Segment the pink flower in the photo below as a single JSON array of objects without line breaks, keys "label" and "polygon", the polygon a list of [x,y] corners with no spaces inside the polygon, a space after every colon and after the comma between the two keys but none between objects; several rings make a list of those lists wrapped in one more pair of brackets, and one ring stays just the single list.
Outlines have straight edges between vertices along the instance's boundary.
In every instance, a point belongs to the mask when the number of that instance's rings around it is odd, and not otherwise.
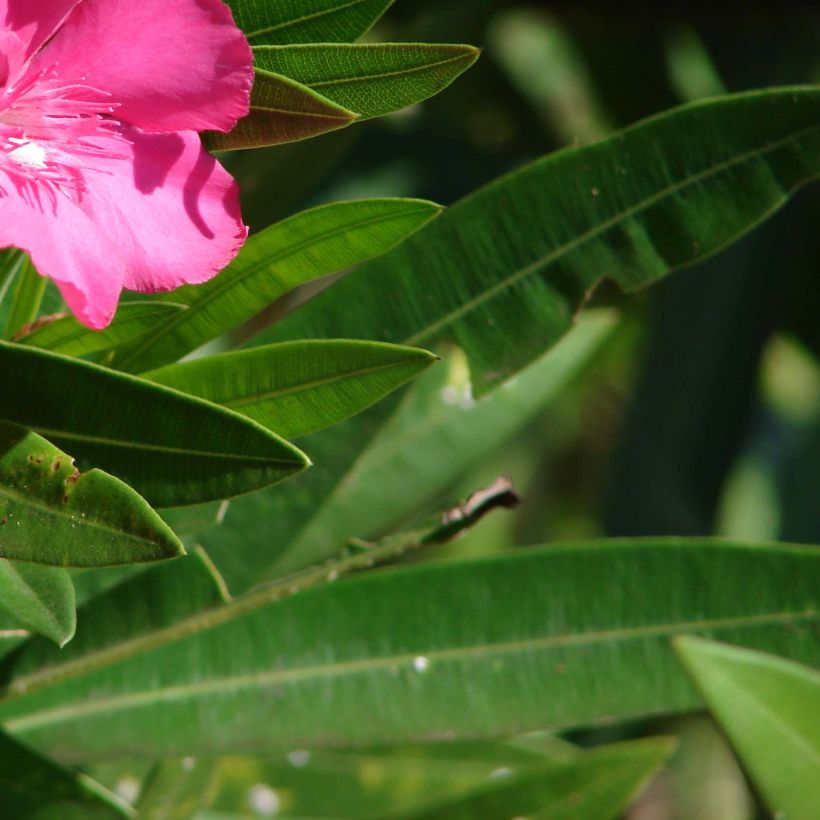
[{"label": "pink flower", "polygon": [[251,49],[222,0],[0,0],[0,247],[15,246],[29,252],[38,271],[52,278],[75,315],[88,326],[99,330],[111,322],[122,288],[154,293],[209,280],[235,256],[248,234],[239,212],[237,186],[224,169],[203,149],[197,132],[208,129],[228,131],[248,110],[253,73]]}]

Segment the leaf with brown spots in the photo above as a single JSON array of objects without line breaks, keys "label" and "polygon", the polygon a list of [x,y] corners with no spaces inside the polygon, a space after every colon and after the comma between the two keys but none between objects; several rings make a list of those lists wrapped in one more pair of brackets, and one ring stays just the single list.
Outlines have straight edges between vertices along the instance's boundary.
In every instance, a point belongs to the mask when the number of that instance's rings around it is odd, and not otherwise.
[{"label": "leaf with brown spots", "polygon": [[74,466],[73,459],[40,436],[16,426],[0,422],[0,557],[63,567],[92,567],[155,561],[181,556],[185,552],[177,537],[139,494],[117,478],[97,469],[82,473]]}]

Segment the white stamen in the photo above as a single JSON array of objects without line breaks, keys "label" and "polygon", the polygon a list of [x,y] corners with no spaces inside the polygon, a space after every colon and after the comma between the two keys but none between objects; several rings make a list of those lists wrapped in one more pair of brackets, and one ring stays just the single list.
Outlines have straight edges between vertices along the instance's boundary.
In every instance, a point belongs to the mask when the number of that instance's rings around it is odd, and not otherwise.
[{"label": "white stamen", "polygon": [[9,158],[19,165],[29,168],[40,169],[46,169],[47,165],[46,158],[47,152],[44,146],[36,142],[29,141],[22,144],[8,153]]}]

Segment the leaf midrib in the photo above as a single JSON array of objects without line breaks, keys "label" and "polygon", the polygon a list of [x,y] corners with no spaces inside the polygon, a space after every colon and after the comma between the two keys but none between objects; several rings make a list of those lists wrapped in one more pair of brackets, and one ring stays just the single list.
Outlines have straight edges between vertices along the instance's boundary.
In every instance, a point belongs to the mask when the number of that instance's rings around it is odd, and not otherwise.
[{"label": "leaf midrib", "polygon": [[[519,281],[554,263],[570,252],[597,238],[621,222],[634,216],[662,201],[666,198],[755,158],[761,159],[767,154],[800,139],[807,134],[820,131],[819,126],[810,126],[782,139],[764,145],[718,163],[702,171],[663,188],[650,196],[623,210],[566,243],[562,244],[547,254],[513,273],[444,316],[401,342],[410,345],[417,345],[479,307]],[[677,266],[669,266],[667,270],[675,270]]]},{"label": "leaf midrib", "polygon": [[361,83],[398,76],[405,76],[434,70],[439,67],[447,65],[451,63],[464,61],[474,55],[468,52],[463,52],[452,57],[407,68],[370,74],[333,78],[315,81],[301,79],[298,81],[315,90],[332,86],[336,87]]},{"label": "leaf midrib", "polygon": [[96,696],[92,701],[49,709],[5,721],[4,727],[13,733],[124,708],[133,708],[158,702],[205,695],[251,687],[256,688],[301,682],[312,679],[368,672],[404,666],[412,668],[415,659],[422,655],[433,665],[437,662],[503,655],[555,648],[678,635],[697,630],[739,629],[754,626],[776,624],[792,624],[817,617],[813,608],[801,611],[697,621],[687,621],[638,627],[629,627],[576,634],[560,635],[527,640],[480,644],[436,650],[425,650],[397,655],[346,661],[341,663],[241,675],[167,687],[105,698]]},{"label": "leaf midrib", "polygon": [[192,450],[145,442],[111,439],[99,436],[56,430],[35,426],[30,429],[48,439],[52,438],[73,440],[110,447],[117,447],[142,451],[151,451],[188,457],[207,458],[264,463],[274,465],[301,465],[302,461],[295,459],[278,458],[202,450]]},{"label": "leaf midrib", "polygon": [[353,379],[362,376],[372,375],[383,371],[404,368],[410,368],[415,364],[420,364],[425,360],[420,356],[418,363],[404,360],[359,369],[330,375],[322,378],[316,378],[311,381],[293,385],[273,390],[246,396],[237,399],[218,403],[230,408],[242,407],[283,397],[296,395],[314,390],[320,387]]},{"label": "leaf midrib", "polygon": [[368,0],[350,0],[347,3],[341,4],[329,9],[319,11],[297,18],[292,18],[283,22],[249,32],[246,32],[246,38],[250,40],[261,35],[297,26],[309,21],[332,15],[363,3],[368,2]]},{"label": "leaf midrib", "polygon": [[709,670],[714,679],[721,680],[727,690],[732,692],[732,697],[745,703],[746,711],[755,711],[762,720],[767,721],[782,738],[790,745],[794,746],[806,757],[812,761],[814,767],[820,771],[820,750],[801,734],[799,728],[789,723],[768,707],[764,701],[744,687],[736,683],[732,675],[714,667]]},{"label": "leaf midrib", "polygon": [[[139,542],[162,547],[167,545],[161,540],[156,541],[145,536],[117,529],[97,519],[82,518],[78,519],[76,515],[23,495],[7,487],[0,485],[0,496],[4,496],[11,500],[43,511],[60,519],[66,519],[71,522],[81,521],[84,528],[97,529],[115,535],[119,539],[130,539]],[[43,566],[59,566],[57,565],[47,565]]]}]

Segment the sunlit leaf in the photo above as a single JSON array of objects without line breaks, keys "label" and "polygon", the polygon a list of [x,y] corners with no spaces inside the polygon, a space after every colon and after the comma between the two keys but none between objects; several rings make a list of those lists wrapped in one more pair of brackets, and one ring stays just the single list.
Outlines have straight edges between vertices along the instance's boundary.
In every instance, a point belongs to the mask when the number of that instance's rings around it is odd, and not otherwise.
[{"label": "sunlit leaf", "polygon": [[428,345],[440,338],[452,340],[468,352],[475,391],[479,395],[495,387],[564,335],[593,288],[606,277],[628,291],[648,285],[677,268],[692,264],[740,237],[781,206],[792,192],[820,173],[820,91],[798,87],[718,97],[661,114],[596,144],[560,151],[493,183],[446,211],[439,220],[384,258],[363,266],[296,314],[258,337],[258,343],[310,336],[342,337],[353,335],[412,345]]},{"label": "sunlit leaf", "polygon": [[302,212],[251,237],[236,260],[217,277],[203,286],[180,288],[168,297],[173,301],[189,305],[187,310],[157,326],[151,336],[127,349],[113,360],[113,366],[132,372],[142,372],[171,362],[249,319],[273,301],[297,286],[341,270],[388,251],[439,214],[441,207],[423,200],[401,199],[372,199],[336,203]]},{"label": "sunlit leaf", "polygon": [[434,355],[422,350],[378,343],[339,340],[294,342],[213,356],[170,366],[144,374],[144,378],[222,405],[249,417],[286,438],[299,437],[339,422],[365,409],[412,378],[437,359]]},{"label": "sunlit leaf", "polygon": [[257,67],[292,78],[358,115],[363,119],[380,116],[426,99],[440,92],[476,61],[480,52],[472,46],[407,43],[390,44],[261,46],[254,49],[254,62]]},{"label": "sunlit leaf", "polygon": [[[71,453],[81,471],[99,467],[123,479],[155,506],[177,506],[233,496],[275,483],[305,468],[309,462],[299,450],[255,423],[225,409],[169,389],[86,362],[23,346],[0,343],[0,370],[14,387],[0,395],[0,418],[30,428]],[[109,479],[91,471],[84,482],[75,484],[74,493],[83,500],[83,511],[94,502],[94,486]],[[58,463],[52,455],[38,466],[34,454],[27,468],[45,470],[56,462],[61,484],[71,484],[73,473],[67,459]],[[54,503],[62,504],[65,491],[51,488]],[[14,454],[10,457],[27,459],[30,453]]]},{"label": "sunlit leaf", "polygon": [[0,421],[0,556],[59,567],[84,567],[155,561],[177,557],[183,553],[182,546],[172,531],[135,491],[118,479],[97,469],[82,473],[71,458],[40,435]]},{"label": "sunlit leaf", "polygon": [[[671,539],[550,546],[472,562],[435,563],[366,574],[283,598],[296,583],[288,579],[133,641],[118,642],[116,629],[93,603],[79,613],[87,644],[70,643],[59,655],[42,642],[16,653],[0,715],[8,730],[67,761],[107,757],[126,749],[132,755],[170,756],[244,748],[280,750],[402,742],[437,737],[476,738],[692,709],[699,700],[671,651],[670,637],[694,631],[805,661],[816,656],[818,548],[738,545],[726,542]],[[336,577],[324,565],[315,571],[317,577]]]}]

